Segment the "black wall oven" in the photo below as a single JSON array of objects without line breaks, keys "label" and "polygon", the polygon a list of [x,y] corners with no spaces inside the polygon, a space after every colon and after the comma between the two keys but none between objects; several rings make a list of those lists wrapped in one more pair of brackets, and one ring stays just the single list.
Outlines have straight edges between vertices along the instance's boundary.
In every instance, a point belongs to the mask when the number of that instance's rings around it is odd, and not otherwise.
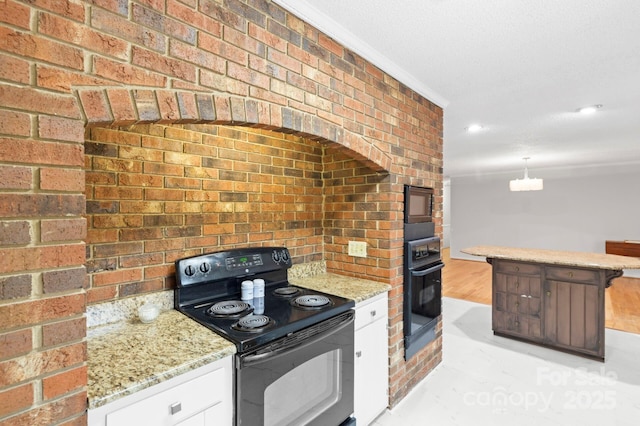
[{"label": "black wall oven", "polygon": [[434,189],[405,185],[404,196],[404,256],[403,323],[405,346],[405,360],[409,359],[436,337],[435,331],[441,311],[442,288],[441,271],[444,266],[441,260],[440,245],[440,239],[434,235],[435,226],[432,221],[434,201]]},{"label": "black wall oven", "polygon": [[442,294],[441,271],[444,265],[441,261],[440,248],[440,240],[437,236],[405,242],[404,293],[403,311],[405,344],[405,359],[409,359],[428,343],[435,338],[435,328],[441,312],[441,300]]}]

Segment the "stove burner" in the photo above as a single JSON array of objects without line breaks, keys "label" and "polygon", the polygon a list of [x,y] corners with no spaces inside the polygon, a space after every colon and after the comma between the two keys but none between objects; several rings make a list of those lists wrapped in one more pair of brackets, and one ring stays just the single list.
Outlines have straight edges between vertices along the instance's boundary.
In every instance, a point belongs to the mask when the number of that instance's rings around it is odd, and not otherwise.
[{"label": "stove burner", "polygon": [[273,293],[275,295],[285,297],[290,297],[295,295],[299,293],[300,291],[298,288],[289,286],[287,287],[281,287],[274,290]]},{"label": "stove burner", "polygon": [[233,300],[228,301],[224,301],[216,303],[207,310],[207,314],[211,316],[218,317],[236,318],[248,314],[253,310],[249,304],[241,301]]},{"label": "stove burner", "polygon": [[304,295],[296,298],[291,302],[293,306],[305,309],[318,309],[322,308],[331,304],[330,298],[320,295]]},{"label": "stove burner", "polygon": [[255,333],[260,332],[269,327],[275,325],[275,321],[269,317],[264,315],[252,315],[243,316],[238,322],[234,323],[231,327],[236,330],[239,331],[251,332]]}]

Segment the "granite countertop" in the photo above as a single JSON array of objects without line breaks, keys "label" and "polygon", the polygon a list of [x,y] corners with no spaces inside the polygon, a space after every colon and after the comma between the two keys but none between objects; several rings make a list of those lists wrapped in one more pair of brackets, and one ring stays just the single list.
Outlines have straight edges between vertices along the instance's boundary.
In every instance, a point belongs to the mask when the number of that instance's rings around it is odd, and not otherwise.
[{"label": "granite countertop", "polygon": [[351,299],[358,303],[382,293],[388,292],[391,288],[390,285],[369,280],[340,275],[329,273],[321,273],[319,274],[303,277],[289,277],[289,283],[293,285],[311,289]]},{"label": "granite countertop", "polygon": [[607,254],[536,249],[515,248],[496,246],[473,246],[475,247],[465,248],[460,252],[476,256],[483,256],[489,258],[505,259],[550,264],[615,270],[630,269],[640,269],[640,259],[631,257]]},{"label": "granite countertop", "polygon": [[95,327],[88,330],[87,342],[88,360],[88,397],[89,409],[97,408],[110,402],[235,353],[235,345],[192,320],[176,310],[169,310],[161,313],[153,323],[145,324],[135,319]]},{"label": "granite countertop", "polygon": [[[89,326],[87,336],[88,366],[88,395],[89,409],[93,409],[199,367],[235,353],[235,345],[177,311],[171,308],[173,291],[170,291],[88,307],[87,317]],[[390,285],[368,280],[327,273],[323,262],[295,268],[288,280],[291,284],[351,299],[357,303],[391,290]],[[149,324],[140,323],[134,313],[139,305],[150,301],[163,307],[163,311],[155,321]],[[116,321],[105,325],[105,321]]]}]

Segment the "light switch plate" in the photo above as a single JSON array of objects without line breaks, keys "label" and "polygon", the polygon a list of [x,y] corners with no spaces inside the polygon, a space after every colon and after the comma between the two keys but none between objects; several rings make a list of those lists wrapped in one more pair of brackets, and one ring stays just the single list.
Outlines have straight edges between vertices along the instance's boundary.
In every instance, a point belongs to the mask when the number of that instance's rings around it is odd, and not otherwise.
[{"label": "light switch plate", "polygon": [[348,244],[348,253],[350,256],[366,258],[367,256],[367,243],[365,242],[353,241],[349,241]]}]

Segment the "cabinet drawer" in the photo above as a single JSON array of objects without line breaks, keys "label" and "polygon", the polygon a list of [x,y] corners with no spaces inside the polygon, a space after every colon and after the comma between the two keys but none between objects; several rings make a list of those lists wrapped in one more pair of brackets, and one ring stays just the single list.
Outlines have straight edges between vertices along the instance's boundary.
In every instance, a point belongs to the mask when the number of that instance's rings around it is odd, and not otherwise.
[{"label": "cabinet drawer", "polygon": [[230,391],[230,387],[226,386],[225,369],[221,368],[162,392],[108,414],[106,420],[106,426],[116,426],[146,424],[155,425],[170,425],[186,419],[203,410],[221,403]]},{"label": "cabinet drawer", "polygon": [[387,308],[388,310],[388,305],[386,293],[381,298],[375,297],[367,301],[363,302],[363,304],[356,307],[355,330],[357,330],[373,322],[382,318],[386,319],[388,315]]},{"label": "cabinet drawer", "polygon": [[536,265],[518,262],[504,261],[498,261],[496,266],[497,272],[517,274],[536,275],[540,274],[540,266]]},{"label": "cabinet drawer", "polygon": [[571,268],[547,267],[545,272],[546,274],[546,279],[561,281],[578,282],[596,284],[600,283],[600,272],[596,270],[592,270]]}]

